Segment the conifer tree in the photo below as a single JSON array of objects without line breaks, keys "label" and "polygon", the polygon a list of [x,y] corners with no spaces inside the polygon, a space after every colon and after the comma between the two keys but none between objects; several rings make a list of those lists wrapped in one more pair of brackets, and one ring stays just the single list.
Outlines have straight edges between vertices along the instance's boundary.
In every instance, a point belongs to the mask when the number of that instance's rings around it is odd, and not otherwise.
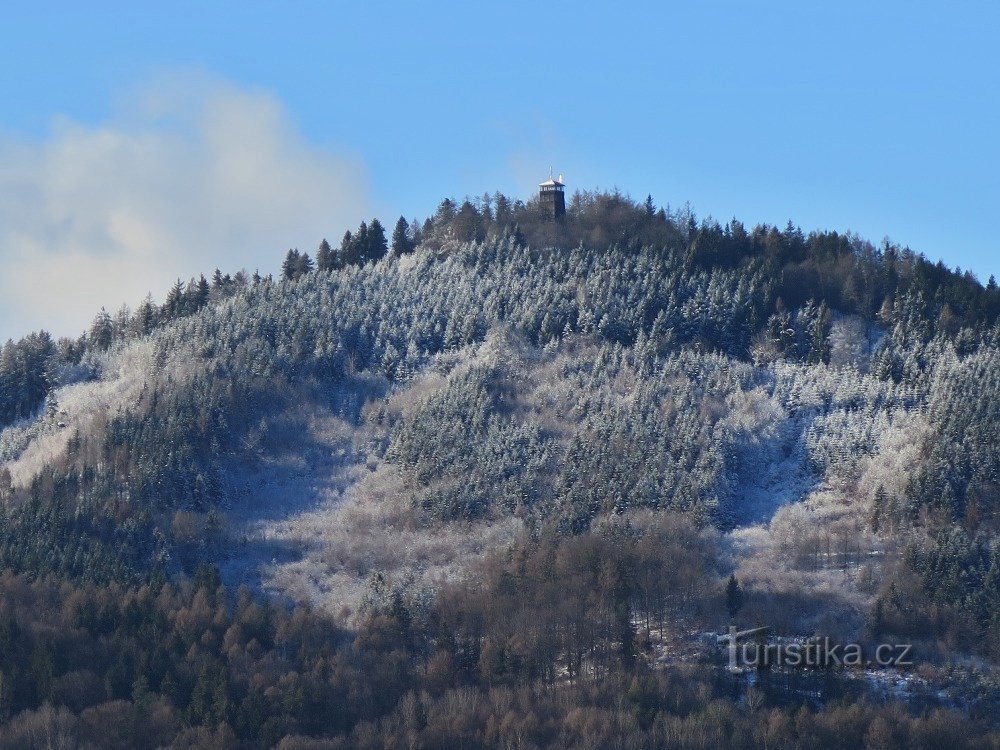
[{"label": "conifer tree", "polygon": [[295,278],[297,278],[310,273],[314,270],[314,264],[308,253],[303,253],[297,258]]},{"label": "conifer tree", "polygon": [[146,335],[152,331],[156,323],[157,311],[152,299],[152,295],[148,294],[136,311],[134,318],[134,328],[136,333],[141,336]]},{"label": "conifer tree", "polygon": [[163,306],[163,311],[167,319],[177,317],[183,313],[184,284],[178,279],[169,291]]},{"label": "conifer tree", "polygon": [[316,266],[318,271],[323,272],[334,270],[334,263],[335,259],[333,251],[325,237],[320,244],[316,254]]},{"label": "conifer tree", "polygon": [[289,249],[281,268],[283,278],[290,280],[297,278],[299,273],[301,260],[299,251],[296,249]]},{"label": "conifer tree", "polygon": [[365,247],[365,256],[362,262],[376,262],[385,256],[388,250],[388,245],[384,228],[377,218],[373,218],[368,228],[367,241]]},{"label": "conifer tree", "polygon": [[392,236],[391,243],[391,251],[394,256],[398,257],[410,253],[413,249],[409,235],[409,223],[401,215],[396,223]]},{"label": "conifer tree", "polygon": [[344,266],[356,264],[357,260],[357,243],[352,233],[348,229],[345,233],[342,239],[340,249],[340,263]]},{"label": "conifer tree", "polygon": [[342,254],[344,265],[360,265],[364,263],[368,244],[368,226],[366,222],[362,221],[358,228],[357,232],[352,236],[350,232],[345,233],[344,242],[342,246]]},{"label": "conifer tree", "polygon": [[809,348],[807,358],[808,364],[819,364],[829,361],[829,346],[828,339],[830,328],[830,312],[824,300],[816,310],[812,319],[808,321],[807,334]]},{"label": "conifer tree", "polygon": [[208,282],[204,275],[201,275],[197,283],[194,297],[195,301],[195,309],[199,309],[203,307],[208,303],[210,294],[210,287]]},{"label": "conifer tree", "polygon": [[113,338],[113,324],[112,319],[103,306],[92,323],[89,333],[89,341],[92,346],[101,351],[107,350],[111,345]]}]

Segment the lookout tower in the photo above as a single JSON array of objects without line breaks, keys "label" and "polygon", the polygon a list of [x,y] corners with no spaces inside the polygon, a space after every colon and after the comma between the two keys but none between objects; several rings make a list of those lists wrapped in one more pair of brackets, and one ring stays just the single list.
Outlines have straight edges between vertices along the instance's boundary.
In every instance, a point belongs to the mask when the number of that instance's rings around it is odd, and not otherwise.
[{"label": "lookout tower", "polygon": [[557,219],[565,216],[565,201],[563,177],[560,174],[558,179],[553,179],[550,173],[549,179],[539,184],[539,204],[542,211],[546,216]]}]

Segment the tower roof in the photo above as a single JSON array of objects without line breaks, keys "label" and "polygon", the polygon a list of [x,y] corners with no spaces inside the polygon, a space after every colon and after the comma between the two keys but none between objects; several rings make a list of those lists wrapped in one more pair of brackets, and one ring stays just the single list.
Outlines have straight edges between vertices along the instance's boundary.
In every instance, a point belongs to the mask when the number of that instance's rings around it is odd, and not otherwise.
[{"label": "tower roof", "polygon": [[549,179],[543,182],[539,183],[539,187],[564,187],[564,183],[559,180],[553,179],[550,175]]}]

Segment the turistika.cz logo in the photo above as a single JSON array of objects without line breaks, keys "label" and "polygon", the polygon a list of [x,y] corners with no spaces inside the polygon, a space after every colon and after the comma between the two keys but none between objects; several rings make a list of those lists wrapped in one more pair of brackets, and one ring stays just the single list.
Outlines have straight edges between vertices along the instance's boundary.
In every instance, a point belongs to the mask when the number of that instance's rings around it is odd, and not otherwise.
[{"label": "turistika.cz logo", "polygon": [[854,668],[903,668],[912,666],[912,644],[880,644],[869,648],[857,643],[837,643],[826,637],[783,643],[767,643],[766,638],[770,628],[763,627],[740,631],[730,625],[728,634],[719,637],[719,642],[727,645],[729,669],[755,668],[828,669],[841,667]]}]

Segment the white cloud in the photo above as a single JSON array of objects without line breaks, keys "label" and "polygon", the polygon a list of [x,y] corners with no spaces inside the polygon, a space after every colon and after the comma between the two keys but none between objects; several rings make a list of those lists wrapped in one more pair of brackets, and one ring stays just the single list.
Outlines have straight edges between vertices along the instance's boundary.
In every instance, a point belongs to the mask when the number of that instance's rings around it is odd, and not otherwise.
[{"label": "white cloud", "polygon": [[358,159],[310,145],[290,122],[281,104],[270,95],[195,76],[174,76],[153,82],[129,98],[121,113],[97,128],[62,119],[55,123],[48,138],[36,143],[15,139],[0,142],[0,341],[43,327],[58,335],[74,335],[84,328],[102,305],[112,310],[123,303],[134,305],[149,292],[160,298],[173,280],[220,268],[226,271],[260,268],[262,273],[277,269],[286,248],[296,246],[311,253],[322,236],[336,235],[359,221],[371,205],[365,173]]}]

